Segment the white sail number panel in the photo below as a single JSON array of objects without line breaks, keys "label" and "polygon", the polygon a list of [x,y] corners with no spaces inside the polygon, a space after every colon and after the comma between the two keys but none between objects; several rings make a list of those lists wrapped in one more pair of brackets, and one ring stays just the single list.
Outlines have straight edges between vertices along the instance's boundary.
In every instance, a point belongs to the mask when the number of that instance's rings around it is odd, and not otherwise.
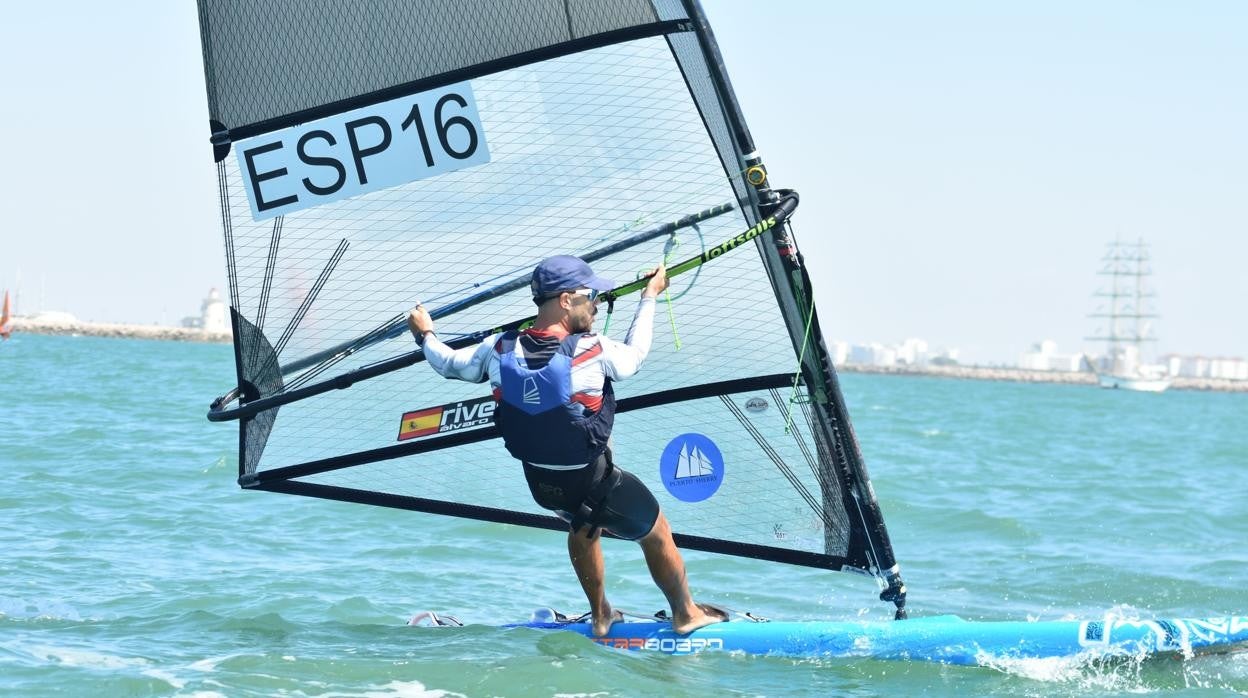
[{"label": "white sail number panel", "polygon": [[254,221],[258,221],[465,168],[489,162],[490,156],[470,83],[464,82],[350,111],[242,141],[235,150]]}]

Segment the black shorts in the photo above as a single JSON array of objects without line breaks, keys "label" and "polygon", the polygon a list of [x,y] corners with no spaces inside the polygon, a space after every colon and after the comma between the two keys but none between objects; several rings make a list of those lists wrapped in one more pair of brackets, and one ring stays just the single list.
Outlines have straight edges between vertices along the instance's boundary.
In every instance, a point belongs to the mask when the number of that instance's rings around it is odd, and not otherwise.
[{"label": "black shorts", "polygon": [[[594,521],[596,525],[621,538],[635,540],[642,538],[651,531],[658,518],[659,504],[647,487],[636,476],[612,465],[621,476],[618,482],[605,496]],[[542,507],[553,511],[566,521],[571,521],[571,512],[576,511],[584,501],[592,484],[608,469],[609,452],[590,465],[572,470],[553,470],[524,463],[524,472],[534,500]]]}]

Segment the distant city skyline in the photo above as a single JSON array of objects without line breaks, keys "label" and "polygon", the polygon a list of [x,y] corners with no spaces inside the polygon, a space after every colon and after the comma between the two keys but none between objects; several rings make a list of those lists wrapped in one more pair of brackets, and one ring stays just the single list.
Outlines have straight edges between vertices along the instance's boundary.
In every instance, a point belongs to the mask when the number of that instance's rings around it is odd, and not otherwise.
[{"label": "distant city skyline", "polygon": [[[1101,351],[1104,343],[1089,342],[1103,245],[1118,236],[1150,242],[1159,313],[1153,354],[1248,356],[1248,325],[1237,320],[1248,291],[1248,173],[1248,94],[1242,89],[1248,5],[1231,1],[1008,4],[987,2],[797,3],[781,5],[708,0],[705,4],[752,132],[777,186],[793,187],[803,195],[795,230],[814,277],[825,338],[867,343],[923,336],[932,346],[959,347],[964,362],[1016,362],[1030,344],[1051,338],[1065,351]],[[147,323],[193,315],[210,287],[226,287],[195,4],[143,2],[110,5],[15,5],[0,32],[0,55],[12,70],[0,122],[10,137],[0,184],[12,206],[0,249],[0,289],[14,287],[20,268],[23,311],[31,310],[45,278],[45,306],[91,320]]]}]

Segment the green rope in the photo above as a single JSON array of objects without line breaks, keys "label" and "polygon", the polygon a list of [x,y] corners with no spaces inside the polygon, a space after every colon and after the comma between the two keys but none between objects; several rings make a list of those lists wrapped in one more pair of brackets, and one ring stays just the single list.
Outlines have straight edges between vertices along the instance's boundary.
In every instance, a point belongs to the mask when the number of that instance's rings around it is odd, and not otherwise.
[{"label": "green rope", "polygon": [[[674,317],[673,304],[671,296],[670,286],[664,292],[668,318],[674,339],[675,350],[680,351],[682,347],[682,343],[678,334],[676,323]],[[674,243],[670,247],[664,254],[663,263],[665,267],[670,263],[670,258],[679,246],[679,241],[674,234],[672,237]]]},{"label": "green rope", "polygon": [[681,350],[682,346],[681,340],[678,334],[673,312],[670,292],[670,288],[665,290],[665,297],[668,317],[674,339],[674,344],[677,351]]},{"label": "green rope", "polygon": [[805,353],[809,343],[810,335],[814,314],[814,301],[812,296],[809,307],[808,315],[806,319],[803,341],[799,353],[797,370],[794,375],[789,403],[786,412],[785,435],[790,434],[793,422],[793,407],[798,401],[798,385],[801,374],[801,369]]},{"label": "green rope", "polygon": [[[683,346],[678,333],[673,310],[673,301],[670,288],[664,290],[664,301],[667,308],[667,313],[674,340],[675,347],[678,352]],[[663,256],[663,266],[669,265],[672,257],[679,247],[679,239],[673,234],[669,242],[665,247],[665,252]],[[608,312],[601,332],[604,336],[608,334],[612,314]],[[638,279],[642,278],[652,270],[646,269],[638,272]]]}]

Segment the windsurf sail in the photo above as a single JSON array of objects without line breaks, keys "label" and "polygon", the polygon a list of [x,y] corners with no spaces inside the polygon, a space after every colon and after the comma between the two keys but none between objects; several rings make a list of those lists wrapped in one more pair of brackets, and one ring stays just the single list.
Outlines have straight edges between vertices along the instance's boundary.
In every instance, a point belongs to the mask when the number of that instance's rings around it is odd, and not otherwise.
[{"label": "windsurf sail", "polygon": [[12,331],[11,314],[11,309],[9,292],[6,290],[4,295],[3,304],[0,308],[0,338],[7,340],[10,336]]},{"label": "windsurf sail", "polygon": [[666,260],[674,278],[645,369],[615,389],[620,402],[614,432],[616,461],[643,479],[660,500],[682,547],[876,576],[902,618],[906,593],[815,313],[809,276],[790,230],[797,194],[773,188],[737,103],[702,8],[692,0],[518,0],[506,3],[352,1],[313,5],[280,1],[199,0],[199,16],[228,273],[236,366],[233,388],[212,403],[209,419],[239,423],[239,483],[244,487],[559,530],[567,526],[532,502],[520,468],[505,452],[492,424],[493,402],[482,386],[444,380],[426,367],[402,320],[418,299],[438,318],[439,335],[454,346],[468,345],[503,327],[519,327],[535,312],[525,280],[538,261],[555,254],[578,254],[621,285],[611,295],[620,306],[635,302],[639,274]]}]

